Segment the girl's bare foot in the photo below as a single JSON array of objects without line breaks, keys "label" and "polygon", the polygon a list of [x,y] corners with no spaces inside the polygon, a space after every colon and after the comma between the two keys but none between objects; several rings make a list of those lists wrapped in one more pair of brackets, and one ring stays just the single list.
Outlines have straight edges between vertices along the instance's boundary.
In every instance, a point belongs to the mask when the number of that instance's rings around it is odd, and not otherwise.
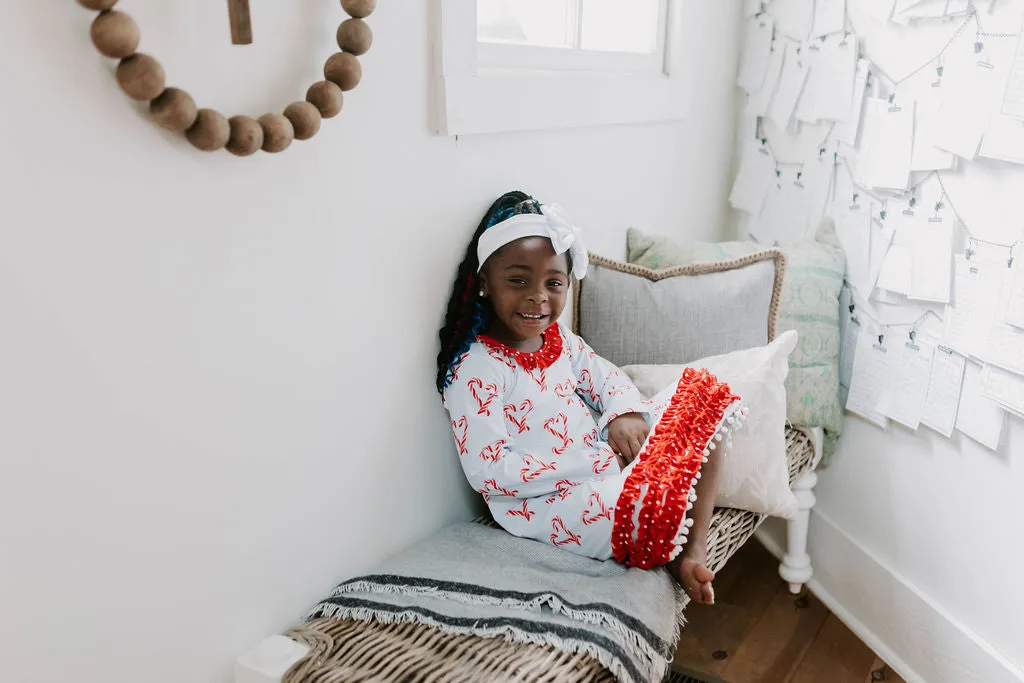
[{"label": "girl's bare foot", "polygon": [[712,582],[716,575],[706,567],[707,556],[706,547],[702,544],[693,539],[687,546],[683,554],[670,563],[669,567],[673,576],[681,585],[692,601],[704,604],[714,604],[714,592]]}]

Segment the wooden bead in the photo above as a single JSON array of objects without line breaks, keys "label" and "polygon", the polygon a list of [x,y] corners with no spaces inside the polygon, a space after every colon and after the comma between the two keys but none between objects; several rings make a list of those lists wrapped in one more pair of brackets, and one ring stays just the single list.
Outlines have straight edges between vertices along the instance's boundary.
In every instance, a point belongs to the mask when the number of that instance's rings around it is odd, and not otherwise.
[{"label": "wooden bead", "polygon": [[262,148],[264,141],[264,133],[260,122],[248,116],[234,116],[229,120],[230,128],[230,137],[225,148],[231,153],[242,157],[252,155]]},{"label": "wooden bead", "polygon": [[106,11],[111,9],[117,4],[118,0],[78,0],[79,4],[88,9],[99,11]]},{"label": "wooden bead", "polygon": [[91,27],[91,36],[94,44],[101,54],[111,58],[122,59],[134,54],[140,43],[141,35],[138,25],[129,15],[118,11],[105,11],[97,16]]},{"label": "wooden bead", "polygon": [[163,128],[176,132],[186,132],[196,121],[198,113],[196,104],[192,97],[185,91],[175,88],[168,88],[150,103],[150,112],[156,122]]},{"label": "wooden bead", "polygon": [[258,119],[263,130],[264,138],[262,149],[267,152],[272,153],[282,152],[289,147],[295,136],[292,124],[285,116],[276,114],[265,114]]},{"label": "wooden bead", "polygon": [[345,21],[339,26],[337,33],[337,40],[339,47],[344,51],[356,55],[361,55],[366,53],[372,45],[373,35],[371,27],[364,20],[352,18]]},{"label": "wooden bead", "polygon": [[292,123],[295,140],[306,140],[313,137],[321,128],[321,116],[319,110],[311,103],[303,101],[290,104],[284,111],[284,116]]},{"label": "wooden bead", "polygon": [[343,10],[352,17],[362,19],[367,17],[375,10],[376,4],[376,0],[341,0]]},{"label": "wooden bead", "polygon": [[223,148],[228,141],[231,133],[230,125],[227,119],[219,113],[210,109],[200,109],[194,124],[186,133],[187,138],[192,145],[203,151],[215,151]]},{"label": "wooden bead", "polygon": [[307,101],[316,106],[323,118],[331,118],[337,115],[342,110],[343,104],[343,94],[340,88],[335,84],[329,81],[321,81],[312,85],[308,90],[306,96]]},{"label": "wooden bead", "polygon": [[325,64],[324,71],[325,78],[339,86],[341,90],[346,91],[354,89],[360,82],[362,75],[361,65],[356,57],[348,53],[340,52],[331,56]]},{"label": "wooden bead", "polygon": [[137,53],[122,60],[117,67],[116,76],[119,84],[126,94],[133,99],[141,101],[147,101],[156,98],[163,92],[165,85],[165,72],[157,60],[146,54]]}]

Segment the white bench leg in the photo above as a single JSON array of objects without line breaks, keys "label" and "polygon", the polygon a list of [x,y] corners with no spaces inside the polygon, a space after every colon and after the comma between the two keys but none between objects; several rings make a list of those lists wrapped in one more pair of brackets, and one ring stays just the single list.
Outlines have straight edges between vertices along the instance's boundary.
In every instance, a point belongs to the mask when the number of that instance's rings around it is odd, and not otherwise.
[{"label": "white bench leg", "polygon": [[789,585],[790,593],[797,594],[801,592],[805,584],[811,580],[813,573],[810,556],[807,551],[810,511],[816,501],[813,489],[817,482],[817,475],[812,471],[804,474],[795,484],[793,489],[798,505],[798,512],[796,518],[787,522],[787,547],[779,571],[780,575]]}]

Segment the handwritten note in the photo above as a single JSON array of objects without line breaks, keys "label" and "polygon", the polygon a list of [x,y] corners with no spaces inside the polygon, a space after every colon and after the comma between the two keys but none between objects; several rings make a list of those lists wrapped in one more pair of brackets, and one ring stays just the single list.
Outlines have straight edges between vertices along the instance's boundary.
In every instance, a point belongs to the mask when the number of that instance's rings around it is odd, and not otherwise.
[{"label": "handwritten note", "polygon": [[756,216],[761,213],[769,190],[776,178],[775,173],[776,166],[773,158],[766,147],[757,141],[751,140],[745,145],[737,176],[729,196],[729,202],[735,208]]},{"label": "handwritten note", "polygon": [[840,33],[821,40],[809,41],[805,53],[811,61],[809,75],[795,112],[795,118],[805,122],[816,122],[820,120],[843,121],[849,114],[853,101],[857,59],[857,40]]},{"label": "handwritten note", "polygon": [[932,215],[915,235],[911,281],[911,290],[908,296],[912,299],[941,303],[949,303],[952,278],[952,252],[954,236],[954,227],[951,221]]},{"label": "handwritten note", "polygon": [[890,354],[889,365],[891,372],[886,388],[882,393],[878,408],[879,412],[891,419],[915,431],[920,423],[925,404],[930,378],[934,351],[934,347],[922,341],[907,340],[903,343],[894,343],[889,346]]},{"label": "handwritten note", "polygon": [[1012,271],[1010,283],[1010,289],[1007,300],[1004,318],[1007,323],[1016,327],[1024,328],[1024,262],[1020,259],[1015,259]]},{"label": "handwritten note", "polygon": [[861,334],[857,346],[846,406],[847,410],[862,417],[872,423],[885,429],[888,425],[888,417],[878,409],[891,373],[888,348],[871,334]]},{"label": "handwritten note", "polygon": [[1000,405],[985,395],[982,380],[983,366],[969,360],[966,365],[959,409],[956,422],[957,430],[993,451],[998,450],[1005,420],[1005,412]]},{"label": "handwritten note", "polygon": [[911,100],[891,103],[887,99],[869,98],[865,108],[856,173],[857,178],[864,186],[895,190],[905,190],[908,186],[913,147],[915,102]]},{"label": "handwritten note", "polygon": [[983,391],[986,397],[991,399],[1007,410],[1019,416],[1024,417],[1024,376],[1011,373],[992,366],[986,366],[983,371],[982,378]]},{"label": "handwritten note", "polygon": [[845,24],[845,0],[815,0],[812,36],[822,36],[843,31]]},{"label": "handwritten note", "polygon": [[772,44],[773,32],[773,21],[771,16],[763,14],[746,20],[745,25],[744,47],[737,80],[737,84],[750,93],[759,90],[763,84]]},{"label": "handwritten note", "polygon": [[852,102],[851,107],[848,113],[835,127],[833,135],[836,139],[846,145],[853,146],[857,144],[867,88],[867,82],[870,72],[870,61],[861,58],[857,63],[855,75]]},{"label": "handwritten note", "polygon": [[803,60],[801,46],[792,42],[786,45],[786,53],[779,83],[765,116],[781,129],[787,129],[809,74],[808,64]]},{"label": "handwritten note", "polygon": [[769,55],[762,85],[759,89],[749,94],[745,109],[745,115],[759,117],[765,115],[778,87],[786,53],[784,46],[779,44],[773,44]]},{"label": "handwritten note", "polygon": [[921,416],[921,423],[947,438],[951,437],[956,425],[956,419],[959,407],[966,362],[965,358],[948,347],[938,346],[934,353],[925,403]]},{"label": "handwritten note", "polygon": [[852,377],[857,348],[862,330],[855,308],[852,303],[852,296],[849,288],[845,286],[841,292],[840,303],[840,321],[842,345],[840,351],[840,362],[839,377],[840,385],[849,388]]},{"label": "handwritten note", "polygon": [[1018,35],[1016,53],[1009,71],[1009,77],[1002,101],[1001,114],[1015,118],[1024,119],[1024,25]]}]

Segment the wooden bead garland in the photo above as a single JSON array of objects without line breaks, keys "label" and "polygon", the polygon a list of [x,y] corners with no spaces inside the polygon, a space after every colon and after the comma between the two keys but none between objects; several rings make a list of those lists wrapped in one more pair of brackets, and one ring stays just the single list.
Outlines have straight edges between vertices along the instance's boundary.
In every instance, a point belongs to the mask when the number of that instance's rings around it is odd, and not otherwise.
[{"label": "wooden bead garland", "polygon": [[127,95],[133,99],[141,101],[148,101],[156,98],[162,93],[165,87],[165,74],[163,68],[156,59],[148,55],[140,53],[136,53],[121,60],[116,71],[116,77],[121,87]]},{"label": "wooden bead garland", "polygon": [[292,123],[295,139],[306,140],[312,137],[320,130],[322,117],[318,109],[313,104],[304,101],[291,104],[284,110],[284,116]]},{"label": "wooden bead garland", "polygon": [[324,71],[325,78],[339,86],[344,92],[353,89],[359,84],[361,78],[361,66],[358,60],[353,55],[343,52],[338,52],[331,56],[325,64]]},{"label": "wooden bead garland", "polygon": [[372,30],[368,24],[361,19],[352,18],[345,21],[340,25],[337,34],[337,42],[341,50],[356,56],[365,54],[371,48],[373,37]]},{"label": "wooden bead garland", "polygon": [[191,96],[182,90],[173,87],[165,89],[161,95],[151,101],[150,106],[150,112],[154,119],[161,127],[176,132],[185,132],[195,123],[198,113],[196,104]]},{"label": "wooden bead garland", "polygon": [[295,137],[293,125],[285,116],[274,114],[265,114],[259,118],[259,123],[262,127],[264,138],[262,149],[270,153],[279,153],[288,148]]},{"label": "wooden bead garland", "polygon": [[216,151],[225,147],[229,139],[231,132],[230,124],[223,115],[211,109],[200,109],[195,123],[188,130],[186,134],[187,138],[192,145],[203,151]]},{"label": "wooden bead garland", "polygon": [[81,6],[99,13],[90,28],[92,42],[102,55],[119,61],[115,76],[123,92],[134,100],[148,102],[152,120],[165,129],[184,134],[192,145],[203,151],[214,151],[225,148],[236,156],[248,156],[261,149],[270,153],[278,153],[288,148],[294,139],[307,140],[318,134],[323,119],[335,117],[342,111],[344,99],[343,92],[356,88],[362,79],[362,68],[357,56],[367,53],[373,42],[373,30],[364,20],[376,9],[376,0],[341,0],[342,9],[351,17],[342,22],[337,31],[337,42],[342,51],[329,56],[324,67],[324,80],[313,84],[306,92],[305,101],[292,102],[281,114],[265,114],[257,120],[247,116],[235,116],[230,119],[211,109],[199,109],[191,96],[183,90],[166,86],[166,74],[156,58],[136,51],[142,41],[138,24],[128,14],[113,9],[119,0],[76,0]]},{"label": "wooden bead garland", "polygon": [[135,53],[141,40],[140,28],[128,14],[113,10],[103,12],[97,16],[91,27],[91,37],[96,48],[105,56],[117,59],[122,59],[130,56]]},{"label": "wooden bead garland", "polygon": [[259,122],[251,117],[238,115],[233,117],[229,120],[230,128],[230,137],[226,147],[229,152],[238,156],[249,156],[254,154],[262,148],[264,141],[263,129]]},{"label": "wooden bead garland", "polygon": [[342,110],[343,104],[343,93],[337,85],[329,81],[320,81],[311,86],[307,92],[306,100],[315,106],[320,112],[322,118],[331,118],[337,115]]}]

